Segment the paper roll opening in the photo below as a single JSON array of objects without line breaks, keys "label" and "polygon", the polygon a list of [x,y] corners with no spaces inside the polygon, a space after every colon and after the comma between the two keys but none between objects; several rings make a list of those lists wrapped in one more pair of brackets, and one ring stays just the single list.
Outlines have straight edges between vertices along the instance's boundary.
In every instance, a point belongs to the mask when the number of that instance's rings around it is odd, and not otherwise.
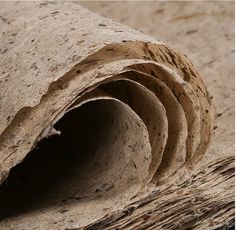
[{"label": "paper roll opening", "polygon": [[72,110],[67,113],[55,124],[54,128],[62,133],[59,135],[54,135],[44,139],[27,155],[23,161],[12,169],[8,177],[0,187],[0,208],[1,218],[46,207],[51,206],[59,202],[72,202],[100,197],[106,193],[106,197],[119,191],[120,192],[132,184],[142,180],[142,170],[147,170],[149,162],[138,165],[144,156],[142,155],[147,151],[151,151],[150,146],[141,144],[148,141],[148,136],[146,128],[139,117],[126,105],[118,100],[101,99],[88,102],[79,107]]}]

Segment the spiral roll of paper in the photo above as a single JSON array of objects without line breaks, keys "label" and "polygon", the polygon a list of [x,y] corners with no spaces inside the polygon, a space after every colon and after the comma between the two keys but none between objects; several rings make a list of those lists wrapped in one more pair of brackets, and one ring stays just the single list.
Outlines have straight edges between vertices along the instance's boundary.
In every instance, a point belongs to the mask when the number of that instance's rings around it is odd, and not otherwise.
[{"label": "spiral roll of paper", "polygon": [[[30,221],[28,216],[21,218],[13,217],[12,211],[16,201],[11,197],[22,196],[19,212],[26,210],[25,203],[29,194],[45,194],[42,200],[37,198],[34,209],[38,213],[36,219],[45,221],[50,225],[59,219],[66,224],[70,217],[80,216],[79,227],[99,218],[113,210],[117,210],[159,186],[163,186],[177,176],[179,171],[186,166],[189,170],[203,156],[209,143],[212,130],[213,116],[213,108],[210,97],[201,76],[187,57],[178,50],[158,40],[91,12],[76,4],[48,2],[41,3],[3,2],[0,9],[1,21],[0,100],[0,180],[2,184],[0,200],[5,208],[3,216],[10,218],[19,227]],[[62,221],[56,210],[63,206],[67,207]],[[31,226],[38,226],[34,219]]]}]

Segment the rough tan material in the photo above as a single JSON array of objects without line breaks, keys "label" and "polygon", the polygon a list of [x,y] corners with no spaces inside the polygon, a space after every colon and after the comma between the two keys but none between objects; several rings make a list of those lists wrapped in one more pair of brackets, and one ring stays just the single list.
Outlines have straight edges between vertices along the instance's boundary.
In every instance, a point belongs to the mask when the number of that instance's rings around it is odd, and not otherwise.
[{"label": "rough tan material", "polygon": [[[1,184],[0,197],[1,229],[58,229],[87,227],[91,229],[108,227],[113,229],[117,223],[118,210],[126,209],[131,203],[143,205],[143,201],[153,195],[161,202],[170,199],[165,195],[158,195],[156,191],[166,191],[174,183],[183,184],[185,189],[186,181],[191,180],[194,170],[198,173],[200,169],[195,165],[203,156],[208,146],[213,128],[214,109],[207,89],[199,73],[185,55],[178,50],[151,37],[90,12],[76,3],[14,3],[6,2],[1,4],[0,12],[1,18],[1,41],[0,116],[0,178]],[[104,216],[111,213],[112,225],[104,225]],[[122,216],[125,226],[133,220]],[[232,185],[231,179],[224,188]],[[228,198],[230,203],[232,189]],[[226,214],[228,220],[233,216]],[[152,206],[144,205],[147,210]],[[145,227],[145,225],[137,222],[136,224]],[[211,193],[205,197],[211,198]],[[175,200],[174,194],[171,199]]]}]

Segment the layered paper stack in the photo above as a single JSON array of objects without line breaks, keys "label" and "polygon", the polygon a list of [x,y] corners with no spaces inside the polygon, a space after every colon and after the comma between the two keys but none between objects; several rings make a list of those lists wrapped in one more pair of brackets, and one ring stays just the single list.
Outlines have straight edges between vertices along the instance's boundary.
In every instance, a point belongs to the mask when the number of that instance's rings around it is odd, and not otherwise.
[{"label": "layered paper stack", "polygon": [[[0,101],[0,197],[1,229],[71,229],[76,228],[95,229],[116,228],[113,224],[128,230],[127,220],[123,219],[139,207],[146,207],[140,214],[142,221],[151,206],[144,206],[154,197],[158,200],[158,206],[169,200],[178,201],[174,191],[184,187],[191,195],[191,186],[185,182],[194,179],[194,167],[202,158],[209,144],[213,128],[214,108],[210,96],[200,75],[188,58],[178,50],[158,40],[125,26],[93,13],[74,3],[1,2],[0,11],[1,18]],[[232,163],[230,159],[218,162],[218,166]],[[155,217],[154,222],[163,228],[163,221]],[[232,208],[224,219],[232,220]],[[133,228],[145,225],[138,222]],[[209,168],[209,173],[214,170],[212,164]],[[200,174],[199,184],[202,179]]]}]

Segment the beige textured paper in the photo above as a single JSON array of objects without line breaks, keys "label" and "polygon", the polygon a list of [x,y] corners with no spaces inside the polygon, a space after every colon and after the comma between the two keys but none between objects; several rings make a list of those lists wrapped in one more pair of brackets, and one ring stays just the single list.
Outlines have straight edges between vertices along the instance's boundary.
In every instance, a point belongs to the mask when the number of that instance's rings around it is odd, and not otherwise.
[{"label": "beige textured paper", "polygon": [[1,53],[0,68],[0,178],[1,186],[0,197],[1,229],[37,229],[42,226],[46,229],[59,229],[83,227],[148,195],[156,188],[181,180],[182,172],[189,172],[189,176],[196,162],[200,160],[208,147],[213,127],[214,112],[210,97],[200,75],[185,55],[166,44],[146,35],[93,13],[74,3],[1,2],[0,15],[1,40],[0,47]]}]

